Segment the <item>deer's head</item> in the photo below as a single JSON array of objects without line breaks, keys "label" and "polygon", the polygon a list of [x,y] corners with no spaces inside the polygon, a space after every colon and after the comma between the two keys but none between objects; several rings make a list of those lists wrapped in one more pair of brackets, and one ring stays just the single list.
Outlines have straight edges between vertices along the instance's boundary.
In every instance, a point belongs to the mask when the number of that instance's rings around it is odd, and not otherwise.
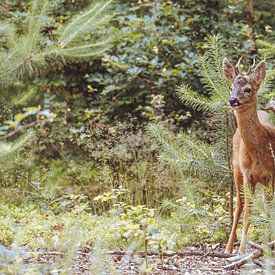
[{"label": "deer's head", "polygon": [[256,104],[257,100],[257,93],[265,77],[266,73],[266,65],[264,61],[262,61],[258,64],[253,73],[251,73],[251,65],[247,73],[243,72],[240,67],[240,59],[236,66],[238,70],[235,70],[234,66],[230,63],[228,59],[224,58],[223,63],[223,72],[226,78],[232,83],[231,90],[231,96],[229,100],[229,103],[232,108],[240,110],[245,109],[250,106]]}]

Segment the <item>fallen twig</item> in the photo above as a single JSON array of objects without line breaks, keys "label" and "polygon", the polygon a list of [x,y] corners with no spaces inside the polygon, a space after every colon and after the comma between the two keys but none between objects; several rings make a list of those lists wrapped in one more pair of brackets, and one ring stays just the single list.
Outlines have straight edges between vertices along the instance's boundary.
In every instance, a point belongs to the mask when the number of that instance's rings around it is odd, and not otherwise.
[{"label": "fallen twig", "polygon": [[249,240],[247,240],[246,243],[252,247],[252,248],[260,250],[262,252],[268,249],[264,246],[262,245],[261,245]]},{"label": "fallen twig", "polygon": [[246,254],[239,254],[241,255],[237,255],[232,257],[227,258],[227,261],[234,262],[238,261],[242,259],[248,255]]},{"label": "fallen twig", "polygon": [[[266,251],[268,249],[266,246],[258,244],[252,241],[249,241],[248,239],[247,244],[250,246],[254,249],[254,251],[247,254],[239,255],[232,257],[228,258],[227,260],[234,263],[232,263],[224,267],[227,270],[238,268],[245,264],[251,260],[256,264],[261,267],[263,267],[263,265],[262,261],[258,259],[258,258],[262,256],[265,250]],[[268,247],[271,247],[273,245],[274,241],[273,241],[268,244]]]},{"label": "fallen twig", "polygon": [[[168,253],[162,252],[161,255],[165,257],[180,256],[180,257],[185,256],[197,256],[208,257],[227,258],[231,257],[235,254],[229,254],[214,252],[194,251],[180,251],[178,252],[174,252]],[[158,256],[161,254],[160,253],[152,251],[108,251],[105,253],[112,255],[121,255],[121,256],[126,255],[130,255],[149,256]]]},{"label": "fallen twig", "polygon": [[246,254],[241,259],[230,264],[224,267],[225,270],[235,269],[239,268],[243,265],[247,263],[251,260],[257,259],[257,258],[261,256],[262,252],[263,251],[255,250],[253,252]]},{"label": "fallen twig", "polygon": [[260,267],[263,268],[264,267],[264,263],[259,259],[253,259],[253,263],[254,263]]},{"label": "fallen twig", "polygon": [[257,249],[263,252],[266,251],[268,251],[268,249],[272,249],[273,247],[274,245],[275,247],[275,240],[272,241],[267,244],[267,246],[258,244],[254,242],[250,241],[247,241],[247,244],[251,246],[252,248]]},{"label": "fallen twig", "polygon": [[37,254],[36,253],[40,256],[42,255],[49,256],[60,256],[64,255],[64,253],[59,251],[45,251],[41,252],[36,252],[33,254]]}]

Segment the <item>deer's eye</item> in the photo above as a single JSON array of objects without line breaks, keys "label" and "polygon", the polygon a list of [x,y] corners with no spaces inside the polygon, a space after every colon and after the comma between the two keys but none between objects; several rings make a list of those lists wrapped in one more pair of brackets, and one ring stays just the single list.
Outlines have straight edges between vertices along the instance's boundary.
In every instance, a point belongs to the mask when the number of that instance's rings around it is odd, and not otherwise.
[{"label": "deer's eye", "polygon": [[250,93],[251,91],[251,89],[249,88],[245,88],[244,91],[246,93]]}]

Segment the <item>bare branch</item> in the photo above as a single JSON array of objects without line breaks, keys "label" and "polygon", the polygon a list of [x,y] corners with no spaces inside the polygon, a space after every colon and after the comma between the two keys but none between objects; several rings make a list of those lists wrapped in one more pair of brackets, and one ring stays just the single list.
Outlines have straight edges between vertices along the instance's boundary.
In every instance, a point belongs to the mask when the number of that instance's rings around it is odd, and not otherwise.
[{"label": "bare branch", "polygon": [[34,121],[28,124],[23,125],[19,127],[13,131],[3,136],[0,136],[0,140],[3,140],[11,137],[20,132],[33,126],[36,124],[37,124],[38,121]]}]

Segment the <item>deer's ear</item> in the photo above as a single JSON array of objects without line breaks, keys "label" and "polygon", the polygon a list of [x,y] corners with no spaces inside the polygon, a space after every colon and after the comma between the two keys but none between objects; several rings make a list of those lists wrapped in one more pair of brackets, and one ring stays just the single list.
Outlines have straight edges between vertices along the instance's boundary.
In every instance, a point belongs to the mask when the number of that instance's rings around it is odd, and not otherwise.
[{"label": "deer's ear", "polygon": [[223,68],[222,66],[224,75],[231,83],[233,83],[236,76],[234,67],[227,58],[224,58],[223,61]]},{"label": "deer's ear", "polygon": [[253,80],[255,81],[256,85],[260,85],[263,81],[265,79],[266,73],[266,65],[265,61],[261,61],[257,66],[255,69],[255,71],[252,76]]}]

